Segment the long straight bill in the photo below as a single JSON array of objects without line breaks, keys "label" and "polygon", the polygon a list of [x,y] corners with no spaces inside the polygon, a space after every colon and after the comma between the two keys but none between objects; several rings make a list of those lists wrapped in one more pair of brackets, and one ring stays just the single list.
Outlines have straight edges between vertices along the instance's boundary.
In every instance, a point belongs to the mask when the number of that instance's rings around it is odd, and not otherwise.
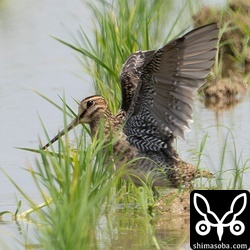
[{"label": "long straight bill", "polygon": [[65,135],[66,131],[68,132],[78,125],[79,124],[79,120],[78,117],[74,119],[67,127],[67,128],[61,131],[52,139],[45,145],[42,148],[42,150],[44,150],[48,148],[49,146],[55,142],[60,138]]}]

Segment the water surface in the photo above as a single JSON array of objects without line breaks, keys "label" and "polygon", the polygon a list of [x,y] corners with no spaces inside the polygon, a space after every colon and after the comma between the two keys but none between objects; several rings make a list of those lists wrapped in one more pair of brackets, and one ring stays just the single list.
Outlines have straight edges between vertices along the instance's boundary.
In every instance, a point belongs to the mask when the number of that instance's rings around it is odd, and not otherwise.
[{"label": "water surface", "polygon": [[[34,164],[35,155],[15,148],[20,147],[37,148],[39,144],[39,135],[44,143],[46,140],[38,114],[39,114],[48,132],[52,136],[63,127],[63,118],[60,112],[36,94],[33,90],[40,92],[60,105],[61,101],[58,96],[65,96],[67,103],[76,111],[77,105],[72,98],[79,100],[94,93],[91,81],[83,72],[72,50],[54,40],[50,35],[56,36],[67,41],[72,41],[71,33],[76,35],[80,22],[86,32],[91,31],[90,14],[79,1],[55,0],[36,1],[28,0],[19,1],[11,0],[0,0],[0,47],[1,51],[0,64],[0,167],[17,182],[20,187],[35,201],[39,203],[40,201],[30,175],[22,169]],[[197,161],[194,152],[198,151],[202,138],[207,134],[208,136],[201,165],[213,172],[217,172],[221,164],[221,154],[229,129],[233,135],[228,137],[224,168],[233,169],[235,160],[241,159],[242,164],[250,158],[250,128],[249,124],[250,118],[250,97],[248,93],[245,99],[232,110],[216,113],[210,110],[205,109],[201,102],[196,101],[194,118],[195,123],[191,125],[191,132],[186,134],[186,142],[178,141],[178,149],[183,159],[196,165]],[[21,198],[19,194],[4,174],[0,171],[0,211],[6,210],[15,211],[17,200]],[[11,232],[18,238],[20,228],[14,223],[0,225],[0,244],[7,241],[7,245],[14,244],[9,236],[5,237]],[[250,174],[248,169],[244,179],[245,188],[250,188]],[[165,237],[164,230],[160,226],[157,230],[159,237]],[[238,156],[234,158],[234,142],[235,143]],[[23,204],[23,209],[27,208],[27,204]],[[188,248],[186,242],[183,247]]]},{"label": "water surface", "polygon": [[[10,0],[0,0],[0,132],[0,166],[33,200],[40,202],[33,182],[29,174],[22,169],[34,164],[35,155],[19,150],[14,147],[38,148],[39,142],[39,136],[45,141],[44,133],[38,114],[40,115],[49,133],[53,135],[63,124],[63,118],[61,113],[33,92],[35,90],[52,99],[61,106],[59,96],[65,95],[66,100],[73,108],[77,108],[73,98],[81,100],[84,95],[93,94],[93,89],[89,79],[83,72],[72,50],[61,44],[51,37],[52,35],[72,42],[72,34],[76,33],[80,23],[86,28],[86,32],[91,29],[89,13],[81,2],[77,0],[48,0],[42,1],[24,0],[20,1]],[[21,198],[17,191],[4,174],[0,170],[0,211],[6,210],[15,211],[16,207],[16,201]],[[11,232],[18,236],[18,230],[15,223],[7,225],[0,225],[0,247],[2,237],[6,239],[6,233]],[[24,202],[23,209],[27,208]]]}]

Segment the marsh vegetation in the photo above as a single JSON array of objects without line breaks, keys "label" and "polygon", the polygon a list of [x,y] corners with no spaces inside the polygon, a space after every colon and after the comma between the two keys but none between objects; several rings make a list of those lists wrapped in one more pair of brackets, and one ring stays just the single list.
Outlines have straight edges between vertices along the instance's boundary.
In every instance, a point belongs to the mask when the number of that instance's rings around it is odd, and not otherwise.
[{"label": "marsh vegetation", "polygon": [[[188,249],[189,241],[189,190],[178,189],[174,190],[160,189],[160,199],[155,200],[151,189],[146,183],[138,189],[132,182],[121,179],[122,171],[113,171],[113,163],[106,160],[112,152],[112,141],[106,146],[104,137],[100,136],[90,143],[88,127],[83,126],[81,134],[76,134],[72,143],[69,139],[67,132],[65,138],[60,138],[58,144],[53,145],[47,150],[22,148],[38,154],[36,166],[29,166],[28,170],[32,176],[41,197],[41,204],[37,204],[9,176],[9,180],[13,183],[30,205],[30,210],[22,211],[21,203],[17,206],[17,211],[12,213],[8,211],[0,213],[0,219],[9,214],[23,225],[24,242],[20,243],[27,249],[32,249],[38,247],[45,249],[118,249],[177,249],[181,246]],[[189,1],[182,5],[174,19],[168,20],[175,1],[150,1],[139,0],[135,1],[114,1],[110,3],[103,1],[89,1],[86,5],[92,12],[94,19],[93,41],[88,36],[81,25],[78,34],[70,42],[55,38],[60,42],[70,47],[78,53],[78,58],[85,72],[89,74],[95,87],[96,93],[105,97],[109,104],[111,110],[116,113],[120,106],[121,96],[119,81],[119,74],[121,67],[128,55],[135,51],[154,49],[164,44],[183,32],[181,18],[184,12],[188,11],[191,15],[195,14],[196,23],[201,19]],[[196,180],[194,188],[232,189],[244,189],[244,175],[249,172],[250,158],[242,159],[241,151],[238,153],[233,133],[227,129],[227,135],[220,153],[220,164],[215,171],[215,178],[211,180]],[[220,80],[232,83],[239,71],[244,91],[247,83],[247,75],[236,67],[242,68],[248,58],[245,53],[249,50],[249,43],[250,33],[248,29],[240,38],[245,47],[238,51],[236,56],[225,54],[224,50],[219,54],[208,83]],[[221,29],[220,36],[224,38],[219,45],[221,49],[225,43],[235,48],[224,32],[236,30],[236,23],[232,24],[226,16],[231,14],[231,9],[226,9],[215,14],[219,19],[213,19],[214,11],[209,12],[210,19],[217,21]],[[61,107],[40,93],[41,97],[48,101],[61,112],[64,118],[64,127],[76,115],[63,97]],[[207,133],[199,142],[198,150],[192,154],[197,166],[202,165],[202,159],[208,136]],[[228,57],[235,62],[234,76],[223,73],[224,57]],[[233,145],[234,163],[230,169],[225,168],[226,161],[229,144]],[[30,239],[27,225],[33,223],[36,232],[35,238]],[[208,98],[213,98],[206,89],[206,94],[199,96],[206,102]],[[46,137],[50,139],[45,126],[41,121]],[[230,98],[221,93],[228,103]],[[107,147],[106,154],[103,154],[103,147]],[[218,94],[219,90],[215,88],[214,92]],[[221,102],[216,100],[214,106]],[[242,29],[246,27],[242,24]]]}]

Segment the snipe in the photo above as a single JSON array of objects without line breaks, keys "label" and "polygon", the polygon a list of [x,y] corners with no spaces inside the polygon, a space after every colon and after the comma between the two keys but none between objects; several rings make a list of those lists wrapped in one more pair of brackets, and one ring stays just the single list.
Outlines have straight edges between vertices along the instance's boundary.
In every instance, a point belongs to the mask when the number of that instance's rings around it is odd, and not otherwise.
[{"label": "snipe", "polygon": [[[213,63],[217,51],[216,47],[218,40],[218,28],[216,24],[210,24],[193,30],[182,37],[174,40],[158,50],[144,51],[139,51],[130,55],[123,66],[120,76],[120,80],[122,92],[122,106],[117,115],[112,114],[104,98],[97,95],[88,97],[81,101],[77,118],[67,127],[67,131],[82,123],[90,124],[91,136],[95,136],[98,131],[100,120],[104,119],[104,130],[108,141],[112,133],[119,133],[118,139],[113,145],[114,156],[120,155],[119,160],[115,162],[116,168],[133,159],[140,158],[127,166],[127,173],[124,177],[130,177],[137,185],[141,185],[141,180],[151,181],[152,187],[159,186],[168,186],[177,187],[181,184],[190,185],[191,181],[198,177],[210,177],[211,173],[198,169],[192,165],[181,160],[173,146],[173,140],[177,137],[184,139],[184,131],[189,129],[189,122],[192,118],[193,111],[192,107],[197,89],[203,85]],[[64,135],[65,131],[61,131],[58,135],[42,148],[45,149],[60,137]]]}]

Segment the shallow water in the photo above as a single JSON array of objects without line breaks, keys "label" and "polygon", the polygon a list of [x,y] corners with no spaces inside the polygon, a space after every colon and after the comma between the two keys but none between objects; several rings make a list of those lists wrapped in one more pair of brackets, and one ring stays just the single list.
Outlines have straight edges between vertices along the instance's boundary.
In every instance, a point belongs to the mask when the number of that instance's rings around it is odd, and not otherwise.
[{"label": "shallow water", "polygon": [[[204,136],[208,135],[201,160],[201,167],[209,169],[212,173],[217,173],[221,166],[224,145],[226,144],[225,156],[224,159],[223,170],[235,169],[236,165],[235,162],[238,162],[239,168],[245,164],[249,167],[244,176],[243,185],[246,189],[250,189],[250,148],[249,144],[250,138],[250,129],[249,125],[250,117],[250,94],[248,90],[243,101],[235,106],[233,109],[225,111],[216,112],[205,108],[203,103],[199,101],[196,101],[194,119],[194,124],[192,124],[192,130],[186,134],[186,142],[179,142],[179,152],[185,152],[185,157],[192,157],[195,152],[199,152],[199,147]],[[197,163],[197,159],[189,159],[194,163],[193,164]],[[224,176],[229,180],[232,176]],[[189,156],[186,152],[190,151]]]},{"label": "shallow water", "polygon": [[[90,80],[83,72],[72,50],[54,40],[49,35],[57,36],[68,41],[72,41],[71,33],[76,34],[80,22],[86,30],[91,30],[90,15],[82,3],[76,0],[69,1],[65,0],[53,0],[39,1],[25,0],[21,1],[9,0],[0,0],[0,47],[1,51],[0,62],[0,129],[1,133],[0,148],[0,167],[36,202],[40,202],[32,180],[29,174],[22,169],[34,164],[35,155],[15,148],[20,147],[37,148],[39,144],[39,135],[44,143],[46,140],[38,114],[39,114],[49,134],[53,135],[63,127],[63,118],[61,112],[56,109],[32,91],[37,91],[52,99],[61,106],[59,96],[65,95],[67,102],[75,111],[78,107],[73,98],[79,100],[94,93]],[[217,172],[220,165],[222,148],[229,130],[223,126],[227,127],[233,132],[238,158],[241,154],[242,163],[250,158],[250,128],[249,124],[250,118],[250,96],[248,92],[243,102],[237,105],[234,109],[216,114],[215,112],[205,109],[203,104],[197,101],[195,107],[195,114],[191,132],[186,135],[186,142],[178,141],[178,149],[183,159],[195,164],[197,160],[192,151],[197,151],[203,137],[208,133],[208,137],[203,156],[201,165],[213,172]],[[17,202],[21,197],[5,175],[0,170],[0,211],[6,210],[15,211]],[[19,234],[19,227],[14,223],[0,223],[0,249],[3,243],[9,246],[16,246],[9,234],[13,234],[17,238],[23,238]],[[229,169],[234,168],[234,159],[233,138],[229,136],[228,141],[228,146],[225,159],[225,167]],[[162,239],[170,232],[163,229],[168,223],[162,225],[156,225],[156,233]],[[250,173],[248,169],[244,179],[244,185],[250,189]],[[127,241],[126,232],[120,232],[119,241]],[[188,239],[182,247],[188,248]],[[130,243],[137,238],[131,236]],[[28,207],[23,203],[23,211]],[[176,230],[172,229],[172,233],[176,233]],[[165,221],[161,219],[161,224]]]},{"label": "shallow water", "polygon": [[[21,2],[9,0],[7,1],[1,1],[0,10],[0,24],[0,46],[1,50],[0,65],[0,113],[1,118],[0,129],[1,133],[0,154],[0,166],[16,180],[25,186],[30,184],[25,181],[27,173],[19,168],[27,166],[27,163],[32,161],[33,156],[13,147],[32,147],[36,148],[39,144],[39,135],[44,138],[44,134],[39,117],[40,115],[50,134],[55,133],[62,123],[63,118],[60,113],[48,103],[37,95],[34,91],[35,90],[47,96],[52,99],[60,105],[61,102],[58,96],[63,96],[65,92],[65,97],[72,107],[77,107],[72,97],[80,99],[85,95],[93,93],[92,87],[86,75],[83,74],[72,50],[54,40],[50,35],[56,36],[66,40],[72,40],[69,32],[75,32],[78,27],[80,20],[90,26],[86,11],[85,18],[80,10],[85,8],[78,0],[73,1],[49,0],[42,3],[26,0]],[[13,189],[1,172],[0,192],[9,197],[8,190]],[[0,199],[0,206],[6,204],[6,200]]]},{"label": "shallow water", "polygon": [[[93,94],[93,90],[88,77],[84,75],[75,55],[72,50],[54,40],[50,35],[55,36],[68,41],[72,41],[71,33],[75,33],[80,22],[86,27],[86,31],[91,28],[89,13],[80,1],[54,0],[37,1],[27,0],[20,1],[10,0],[0,0],[0,7],[0,107],[0,139],[0,166],[33,200],[39,202],[33,181],[28,173],[22,169],[33,163],[36,155],[14,148],[18,147],[37,148],[39,144],[39,137],[45,138],[39,116],[40,115],[50,134],[56,133],[57,129],[62,128],[63,118],[60,112],[36,94],[35,90],[49,97],[61,106],[59,97],[64,95],[69,104],[78,109],[73,98],[80,99],[86,95]],[[0,211],[6,210],[15,211],[17,201],[21,197],[4,174],[0,170]],[[18,236],[16,224],[0,224],[0,247],[2,237],[8,239],[4,234],[10,232]],[[23,209],[28,208],[23,203]]]}]

